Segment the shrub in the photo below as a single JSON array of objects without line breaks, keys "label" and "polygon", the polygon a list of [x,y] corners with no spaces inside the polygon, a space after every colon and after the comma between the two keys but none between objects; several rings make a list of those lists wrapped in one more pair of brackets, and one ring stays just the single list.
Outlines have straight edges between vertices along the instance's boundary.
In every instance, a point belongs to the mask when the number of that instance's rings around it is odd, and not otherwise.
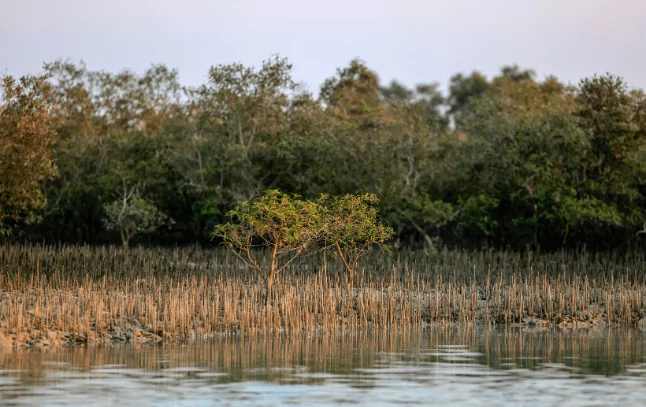
[{"label": "shrub", "polygon": [[[232,222],[216,226],[211,236],[222,238],[223,244],[248,265],[259,272],[266,284],[269,297],[275,277],[295,259],[310,249],[334,250],[343,263],[352,281],[358,259],[367,253],[374,244],[380,245],[394,234],[392,228],[381,225],[377,218],[377,211],[371,206],[378,202],[377,196],[371,194],[330,197],[324,194],[317,200],[303,200],[297,195],[288,195],[276,190],[268,190],[265,195],[251,202],[245,201],[227,214],[232,218]],[[268,247],[271,251],[271,259],[268,271],[263,269],[256,258],[255,247]]]}]

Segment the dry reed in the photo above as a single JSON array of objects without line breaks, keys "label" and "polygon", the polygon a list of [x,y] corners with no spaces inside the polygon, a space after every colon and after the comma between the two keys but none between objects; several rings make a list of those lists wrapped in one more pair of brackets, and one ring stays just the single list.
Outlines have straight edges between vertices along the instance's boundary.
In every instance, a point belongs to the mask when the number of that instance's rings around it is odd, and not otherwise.
[{"label": "dry reed", "polygon": [[376,253],[365,258],[356,282],[349,284],[344,278],[342,266],[334,261],[323,262],[319,257],[304,257],[281,275],[267,303],[260,278],[224,250],[118,248],[114,247],[5,245],[0,248],[0,336],[14,344],[51,345],[58,343],[89,343],[115,341],[140,341],[236,334],[354,332],[366,329],[396,329],[400,331],[431,323],[502,324],[585,326],[604,324],[635,325],[645,312],[644,255],[636,252],[626,256],[561,253],[536,255],[532,253],[444,251],[432,256],[417,252],[404,252],[390,257]]}]

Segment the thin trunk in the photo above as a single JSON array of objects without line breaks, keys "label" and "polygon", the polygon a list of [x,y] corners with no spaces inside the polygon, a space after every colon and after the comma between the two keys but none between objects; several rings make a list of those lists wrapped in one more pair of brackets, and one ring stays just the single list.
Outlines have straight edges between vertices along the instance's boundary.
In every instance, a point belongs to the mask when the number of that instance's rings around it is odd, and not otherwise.
[{"label": "thin trunk", "polygon": [[122,240],[122,244],[124,249],[127,249],[129,245],[129,240],[124,232],[125,231],[120,231],[121,238]]},{"label": "thin trunk", "polygon": [[245,146],[243,134],[242,129],[242,125],[240,116],[237,110],[234,110],[236,114],[238,123],[238,128],[239,144],[244,147]]},{"label": "thin trunk", "polygon": [[412,217],[402,210],[396,206],[396,211],[402,215],[410,222],[413,227],[423,238],[429,250],[434,251],[435,249],[434,245],[431,238],[412,218]]},{"label": "thin trunk", "polygon": [[[563,247],[566,243],[566,242],[569,232],[569,222],[566,222],[565,229],[565,234],[562,243]],[[639,235],[639,232],[638,233]]]},{"label": "thin trunk", "polygon": [[272,253],[270,268],[269,274],[267,280],[267,294],[266,301],[268,305],[271,295],[272,297],[273,283],[274,277],[276,273],[277,267],[277,260],[278,244],[276,243],[273,248]]},{"label": "thin trunk", "polygon": [[338,242],[335,243],[337,250],[337,251],[346,269],[346,270],[349,274],[350,281],[354,281],[353,279],[354,275],[354,271],[350,266],[347,261]]},{"label": "thin trunk", "polygon": [[323,273],[325,274],[327,271],[327,245],[324,246],[323,255]]},{"label": "thin trunk", "polygon": [[267,286],[267,290],[265,300],[265,305],[269,305],[270,297],[270,293],[273,288],[273,276],[271,273],[266,280]]},{"label": "thin trunk", "polygon": [[199,169],[200,179],[200,187],[203,187],[205,184],[204,179],[204,175],[202,159],[201,153],[199,149],[197,147],[196,150],[198,158]]}]

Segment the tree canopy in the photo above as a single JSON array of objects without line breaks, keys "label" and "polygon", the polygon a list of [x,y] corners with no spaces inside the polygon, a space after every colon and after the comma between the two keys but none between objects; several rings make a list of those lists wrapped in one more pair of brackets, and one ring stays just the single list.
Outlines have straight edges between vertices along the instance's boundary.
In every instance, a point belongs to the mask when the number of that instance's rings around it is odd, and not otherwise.
[{"label": "tree canopy", "polygon": [[377,195],[380,218],[395,231],[402,244],[433,249],[439,245],[560,248],[582,246],[605,248],[642,244],[646,230],[646,97],[643,91],[629,87],[621,78],[608,74],[586,78],[576,85],[566,85],[553,76],[541,78],[532,70],[514,65],[503,66],[492,78],[477,71],[452,75],[446,94],[434,80],[410,86],[395,80],[384,84],[366,62],[355,58],[323,82],[318,97],[297,87],[292,76],[292,65],[285,59],[274,55],[258,67],[230,64],[212,66],[202,86],[182,87],[178,72],[163,65],[153,65],[144,73],[91,71],[81,62],[58,61],[45,65],[43,75],[18,79],[3,77],[0,111],[0,228],[14,233],[3,239],[29,239],[37,241],[106,243],[130,240],[134,243],[168,243],[207,242],[213,227],[226,221],[226,214],[241,202],[255,200],[273,188],[311,200],[322,196]]},{"label": "tree canopy", "polygon": [[0,110],[0,234],[6,234],[11,232],[16,222],[23,221],[30,223],[39,219],[40,211],[46,204],[46,198],[42,193],[41,182],[52,179],[56,174],[56,164],[51,147],[53,140],[54,130],[51,123],[51,114],[55,106],[48,103],[50,88],[46,82],[46,77],[23,77],[17,80],[11,76],[4,76],[0,84],[1,99]]}]

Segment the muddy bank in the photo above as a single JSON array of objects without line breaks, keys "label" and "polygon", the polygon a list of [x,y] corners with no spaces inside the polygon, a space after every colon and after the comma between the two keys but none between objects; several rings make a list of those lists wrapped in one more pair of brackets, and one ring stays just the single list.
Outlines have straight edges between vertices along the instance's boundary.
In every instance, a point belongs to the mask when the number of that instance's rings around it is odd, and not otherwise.
[{"label": "muddy bank", "polygon": [[[261,275],[247,266],[226,250],[158,249],[75,246],[63,247],[11,245],[0,247],[0,347],[48,347],[92,344],[151,343],[197,339],[220,335],[260,335],[280,333],[313,335],[368,330],[384,331],[440,324],[519,326],[523,329],[602,329],[607,325],[645,328],[646,304],[646,258],[641,251],[625,257],[560,252],[544,254],[485,251],[480,252],[444,251],[440,253],[402,252],[395,256],[373,253],[365,257],[353,282],[349,283],[343,265],[334,259],[324,262],[317,256],[298,258],[278,276],[268,297]],[[258,252],[261,269],[267,270],[271,261],[271,253]]]},{"label": "muddy bank", "polygon": [[[198,308],[188,306],[187,298],[171,290],[160,296],[158,291],[115,292],[107,296],[105,292],[82,290],[75,293],[64,290],[48,290],[0,293],[3,318],[0,322],[0,348],[50,348],[63,346],[110,345],[125,343],[146,344],[191,340],[201,340],[224,335],[248,335],[273,333],[308,334],[351,331],[361,329],[408,329],[459,323],[515,327],[529,330],[552,329],[606,329],[610,326],[633,326],[646,333],[646,311],[643,307],[644,300],[636,301],[640,289],[633,292],[633,302],[619,305],[619,310],[639,304],[640,308],[621,315],[611,308],[610,315],[605,303],[572,304],[573,308],[556,305],[550,317],[546,318],[546,311],[553,309],[542,305],[534,311],[530,300],[522,300],[522,307],[502,295],[475,288],[470,294],[465,291],[460,298],[450,289],[425,292],[389,289],[361,288],[333,290],[322,299],[309,304],[299,313],[291,307],[305,304],[296,297],[278,296],[267,304],[256,295],[254,304],[244,300],[246,290],[258,294],[262,288],[255,285],[237,285],[238,295],[218,300],[209,313],[204,307],[210,291],[189,290],[194,298],[202,298],[201,314],[195,312]],[[176,298],[160,310],[151,305],[159,302],[161,298]],[[301,298],[316,299],[293,287],[291,292],[283,287],[283,293],[301,293]],[[148,304],[148,307],[134,307],[135,304]],[[507,286],[503,291],[508,293],[513,290]]]}]

